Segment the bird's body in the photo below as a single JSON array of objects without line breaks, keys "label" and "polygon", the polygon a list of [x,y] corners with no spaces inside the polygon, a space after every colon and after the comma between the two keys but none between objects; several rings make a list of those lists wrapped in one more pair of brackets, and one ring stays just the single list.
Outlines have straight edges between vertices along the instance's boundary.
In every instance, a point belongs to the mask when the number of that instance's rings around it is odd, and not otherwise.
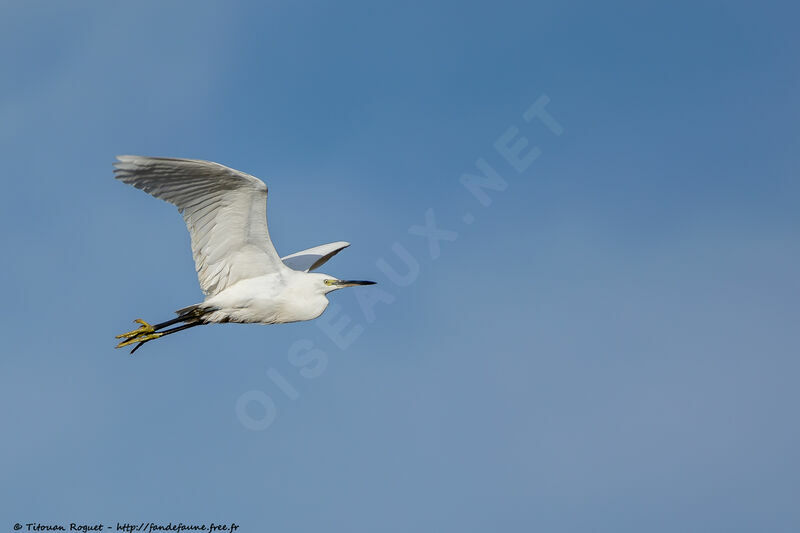
[{"label": "bird's body", "polygon": [[[269,237],[266,216],[267,187],[263,182],[252,176],[215,163],[197,160],[130,156],[119,156],[115,168],[116,178],[175,205],[183,216],[190,234],[193,255],[201,288],[206,296],[203,302],[177,310],[178,318],[153,326],[140,319],[136,320],[142,327],[116,337],[123,339],[117,347],[138,343],[132,352],[145,342],[197,325],[228,322],[272,324],[311,320],[323,313],[328,304],[327,293],[343,287],[372,284],[364,281],[344,281],[328,275],[311,272],[350,244],[343,241],[319,246],[280,258]],[[168,330],[158,331],[177,322],[184,325]]]},{"label": "bird's body", "polygon": [[203,319],[207,322],[218,323],[230,322],[272,324],[311,320],[322,314],[329,302],[324,293],[309,290],[306,276],[321,276],[325,279],[325,274],[307,274],[286,268],[284,271],[243,280],[217,294],[206,299],[199,307],[209,310]]}]

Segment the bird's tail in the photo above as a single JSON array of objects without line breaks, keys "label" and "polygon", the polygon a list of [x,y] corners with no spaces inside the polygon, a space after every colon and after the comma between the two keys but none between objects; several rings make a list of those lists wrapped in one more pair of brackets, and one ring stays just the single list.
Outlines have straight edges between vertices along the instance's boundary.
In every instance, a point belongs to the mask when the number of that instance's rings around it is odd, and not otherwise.
[{"label": "bird's tail", "polygon": [[176,314],[181,317],[185,316],[190,317],[199,317],[207,311],[207,309],[203,308],[202,304],[194,304],[175,311]]}]

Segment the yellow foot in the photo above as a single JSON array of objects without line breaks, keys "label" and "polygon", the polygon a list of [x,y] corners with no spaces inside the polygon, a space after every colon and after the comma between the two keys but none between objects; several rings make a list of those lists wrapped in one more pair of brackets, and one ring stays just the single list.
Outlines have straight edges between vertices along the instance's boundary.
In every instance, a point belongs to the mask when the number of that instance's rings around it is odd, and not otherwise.
[{"label": "yellow foot", "polygon": [[138,336],[142,334],[153,333],[154,331],[153,327],[148,323],[142,319],[137,319],[133,321],[142,325],[138,329],[125,333],[116,336],[117,339],[130,338]]},{"label": "yellow foot", "polygon": [[143,342],[159,338],[164,334],[156,332],[157,333],[141,334],[133,337],[128,339],[129,340],[124,340],[117,345],[116,348],[120,348],[136,343]]}]

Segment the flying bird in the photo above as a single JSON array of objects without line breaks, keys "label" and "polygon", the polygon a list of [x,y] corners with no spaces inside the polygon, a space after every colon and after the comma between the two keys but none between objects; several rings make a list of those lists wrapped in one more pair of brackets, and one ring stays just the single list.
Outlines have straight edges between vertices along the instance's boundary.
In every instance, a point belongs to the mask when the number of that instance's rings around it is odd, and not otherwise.
[{"label": "flying bird", "polygon": [[186,159],[134,156],[118,156],[114,172],[117,179],[176,206],[183,217],[190,234],[192,251],[200,286],[205,296],[205,301],[177,310],[177,318],[153,325],[136,318],[139,328],[117,336],[119,348],[135,344],[131,355],[146,342],[200,325],[229,322],[271,324],[311,320],[321,315],[328,305],[327,293],[346,287],[375,284],[371,281],[342,280],[330,275],[312,272],[350,244],[346,242],[329,243],[283,257],[278,255],[269,236],[266,212],[268,189],[265,183],[255,177],[214,162]]}]

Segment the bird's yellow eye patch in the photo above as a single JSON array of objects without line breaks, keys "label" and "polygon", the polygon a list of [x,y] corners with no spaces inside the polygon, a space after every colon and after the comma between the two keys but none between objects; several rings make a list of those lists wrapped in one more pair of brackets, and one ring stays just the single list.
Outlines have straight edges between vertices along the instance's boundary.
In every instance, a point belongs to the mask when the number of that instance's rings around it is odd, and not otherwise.
[{"label": "bird's yellow eye patch", "polygon": [[333,285],[335,280],[329,279],[325,279],[324,282],[327,286]]}]

